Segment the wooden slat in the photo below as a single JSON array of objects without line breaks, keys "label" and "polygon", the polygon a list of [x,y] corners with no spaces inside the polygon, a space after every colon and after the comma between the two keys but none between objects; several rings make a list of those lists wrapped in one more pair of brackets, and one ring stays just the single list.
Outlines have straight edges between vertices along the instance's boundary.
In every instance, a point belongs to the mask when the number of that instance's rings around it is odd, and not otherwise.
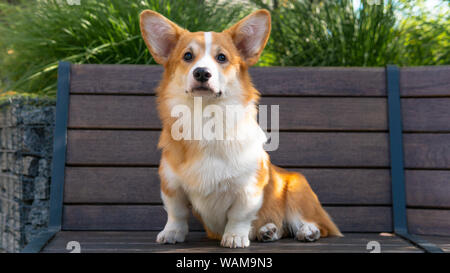
[{"label": "wooden slat", "polygon": [[381,133],[280,133],[279,149],[270,153],[273,164],[284,166],[300,166],[304,167],[315,166],[332,166],[349,167],[353,166],[364,167],[368,166],[377,167],[386,167],[389,163],[388,155],[387,134]]},{"label": "wooden slat", "polygon": [[[279,127],[283,130],[387,130],[386,99],[382,98],[302,98],[266,97],[261,100],[261,105],[279,105]],[[156,128],[161,128],[156,107],[155,96],[124,96],[72,95],[70,105],[69,128],[127,128],[131,129]],[[270,124],[270,107],[268,107],[268,121]]]},{"label": "wooden slat", "polygon": [[74,167],[67,167],[65,174],[64,203],[161,203],[159,179],[157,172],[157,168],[96,168]]},{"label": "wooden slat", "polygon": [[403,128],[406,131],[436,131],[441,132],[446,131],[450,131],[450,98],[426,98],[424,99],[411,98],[407,99],[402,99],[402,106]]},{"label": "wooden slat", "polygon": [[450,171],[440,171],[418,170],[408,170],[405,172],[407,204],[408,206],[423,207],[431,207],[450,208]]},{"label": "wooden slat", "polygon": [[402,96],[450,96],[450,66],[424,66],[422,67],[405,67],[400,70],[400,87]]},{"label": "wooden slat", "polygon": [[[298,67],[254,67],[250,71],[257,88],[265,95],[314,95],[349,96],[385,96],[385,73],[384,68],[366,68],[316,67],[312,68]],[[130,65],[86,65],[72,65],[71,88],[71,93],[98,93],[153,94],[162,74],[162,67],[158,66]],[[450,72],[450,66],[431,66],[429,67],[410,67],[402,68],[400,81],[402,96],[450,96],[450,81],[448,76]]]},{"label": "wooden slat", "polygon": [[[63,230],[160,230],[164,227],[167,215],[162,206],[126,205],[64,205],[63,226]],[[392,230],[391,207],[332,207],[325,207],[329,213],[343,232],[380,232],[382,231],[389,232]],[[200,223],[191,216],[190,227],[193,230],[202,230]]]},{"label": "wooden slat", "polygon": [[79,95],[71,95],[70,100],[69,117],[68,124],[69,128],[112,128],[145,129],[162,128],[160,123],[154,96],[119,96],[109,95],[105,96]]},{"label": "wooden slat", "polygon": [[346,207],[340,207],[336,206],[330,207],[324,206],[327,211],[342,232],[392,232],[392,212],[391,207],[377,207],[373,206],[363,207],[352,206]]},{"label": "wooden slat", "polygon": [[[305,98],[263,97],[260,105],[279,105],[279,127],[283,130],[387,130],[386,98]],[[69,128],[114,128],[147,129],[161,128],[154,96],[113,96],[72,95],[70,103]],[[450,131],[450,98],[429,99],[413,99],[402,99],[404,131]],[[268,120],[270,124],[270,107]]]},{"label": "wooden slat", "polygon": [[[65,203],[103,203],[122,204],[133,203],[137,204],[156,203],[161,203],[159,181],[156,168],[136,168],[66,167],[66,174],[64,198]],[[367,169],[288,169],[303,173],[323,204],[380,205],[391,205],[390,175],[389,170]],[[450,171],[408,170],[404,173],[406,178],[407,205],[417,207],[431,207],[450,208],[449,198],[450,186]]]},{"label": "wooden slat", "polygon": [[157,144],[160,133],[159,131],[129,131],[89,130],[68,130],[67,164],[98,164],[109,165],[113,164],[146,165],[155,165],[159,163],[160,153],[157,148]]},{"label": "wooden slat", "polygon": [[108,65],[86,64],[80,65],[75,63],[71,68],[71,93],[114,94],[154,94],[162,74],[162,66],[129,65]]},{"label": "wooden slat", "polygon": [[[66,230],[161,230],[164,226],[166,221],[167,215],[162,205],[64,205],[63,225],[61,229]],[[203,230],[202,226],[191,214],[190,223],[190,230]]]},{"label": "wooden slat", "polygon": [[430,236],[420,235],[420,239],[421,238],[431,243],[432,243],[441,248],[444,252],[449,253],[450,253],[450,236]]},{"label": "wooden slat", "polygon": [[264,97],[260,100],[262,105],[267,105],[268,121],[270,126],[270,105],[279,105],[279,125],[281,130],[369,130],[374,131],[387,130],[387,116],[386,99],[381,98],[302,98]]},{"label": "wooden slat", "polygon": [[[358,166],[368,166],[385,167],[389,165],[387,139],[387,134],[383,133],[304,133],[280,132],[279,149],[270,153],[274,164],[282,166],[341,166],[345,167]],[[68,130],[68,139],[67,160],[69,164],[119,165],[155,165],[159,163],[160,155],[156,148],[159,131],[121,131],[99,130]]]},{"label": "wooden slat", "polygon": [[295,171],[300,171],[307,179],[312,188],[317,195],[322,204],[340,204],[363,205],[391,205],[391,191],[390,174],[389,170],[377,169],[292,169]]},{"label": "wooden slat", "polygon": [[382,253],[415,252],[421,252],[421,250],[402,239],[396,236],[383,236],[379,234],[367,233],[348,233],[342,238],[331,237],[329,238],[322,238],[315,242],[311,243],[304,243],[288,238],[271,243],[251,242],[250,248],[240,249],[232,249],[219,247],[219,241],[207,239],[204,232],[190,232],[185,242],[173,245],[160,245],[156,243],[156,237],[159,232],[151,232],[123,231],[119,232],[97,231],[64,231],[58,233],[52,241],[47,245],[43,251],[45,253],[67,253],[66,246],[68,241],[76,241],[80,243],[82,253],[100,252],[104,253],[125,252],[139,253],[152,252],[177,253],[191,253],[195,252],[208,253],[218,252],[235,253],[261,253],[265,252],[276,253],[327,253],[331,252],[338,253],[368,253],[367,247],[367,243],[371,241],[376,241],[380,243]]},{"label": "wooden slat", "polygon": [[[300,67],[256,67],[249,70],[257,89],[264,95],[275,95],[340,96],[385,96],[385,73],[383,68],[353,68],[331,67],[308,68]],[[73,65],[71,77],[71,93],[122,94],[154,94],[154,89],[160,80],[162,72],[162,67],[158,66],[130,65]]]},{"label": "wooden slat", "polygon": [[407,209],[408,223],[409,231],[414,234],[435,235],[450,236],[450,210],[428,209]]},{"label": "wooden slat", "polygon": [[[281,130],[387,130],[386,98],[305,98],[263,97],[260,105],[279,105],[280,114],[279,125]],[[110,96],[72,95],[70,103],[69,128],[114,128],[147,129],[161,128],[154,96]],[[450,98],[443,98],[435,99],[431,98],[423,99],[410,98],[402,100],[404,131],[450,131]]]},{"label": "wooden slat", "polygon": [[450,169],[450,134],[411,134],[403,134],[404,145],[405,163],[405,168],[429,168]]},{"label": "wooden slat", "polygon": [[364,68],[360,67],[356,68],[332,67],[256,67],[249,70],[257,89],[264,95],[301,95],[324,96],[386,96],[385,85],[385,72],[384,68]]},{"label": "wooden slat", "polygon": [[[156,168],[112,168],[66,167],[66,174],[64,200],[67,203],[111,203],[115,204],[140,203],[161,203],[159,179]],[[355,169],[288,169],[292,171],[300,171],[306,176],[311,186],[318,196],[322,204],[341,204],[364,205],[372,204],[383,205],[391,205],[390,188],[390,179],[389,170]]]}]

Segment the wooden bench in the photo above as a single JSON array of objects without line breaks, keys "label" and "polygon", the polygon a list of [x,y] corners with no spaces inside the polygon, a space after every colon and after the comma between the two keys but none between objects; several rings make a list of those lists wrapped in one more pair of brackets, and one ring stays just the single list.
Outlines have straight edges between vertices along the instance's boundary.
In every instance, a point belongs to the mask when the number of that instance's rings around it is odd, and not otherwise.
[{"label": "wooden bench", "polygon": [[68,241],[80,242],[82,252],[369,252],[367,245],[369,241],[379,241],[382,252],[431,252],[450,251],[450,215],[450,66],[405,68],[306,68],[288,67],[252,68],[251,74],[257,88],[263,96],[260,104],[280,106],[280,149],[270,152],[272,163],[304,173],[326,209],[345,234],[344,238],[325,238],[313,243],[301,243],[288,238],[272,243],[253,242],[248,249],[231,250],[219,247],[219,242],[206,239],[200,224],[192,218],[187,242],[175,245],[159,245],[155,243],[156,234],[164,227],[166,215],[161,202],[157,169],[161,153],[155,148],[161,128],[155,107],[154,89],[160,79],[163,67],[128,65],[76,65],[61,61],[59,68],[57,105],[49,229],[24,248],[23,252],[69,252],[66,248]]}]

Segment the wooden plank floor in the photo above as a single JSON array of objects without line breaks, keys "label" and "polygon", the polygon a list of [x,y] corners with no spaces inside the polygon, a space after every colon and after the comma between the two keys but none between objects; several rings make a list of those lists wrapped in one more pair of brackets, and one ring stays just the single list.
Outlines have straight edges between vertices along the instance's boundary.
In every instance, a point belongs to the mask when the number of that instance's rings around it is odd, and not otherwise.
[{"label": "wooden plank floor", "polygon": [[419,237],[429,242],[434,244],[443,250],[444,252],[449,253],[450,253],[450,236],[433,236],[423,235],[419,235]]},{"label": "wooden plank floor", "polygon": [[66,248],[68,241],[77,241],[81,244],[81,253],[96,252],[130,252],[134,253],[141,252],[161,252],[165,253],[202,252],[242,253],[271,252],[326,253],[325,252],[341,253],[360,252],[365,253],[370,252],[366,248],[368,242],[377,240],[380,244],[382,253],[393,252],[423,252],[405,240],[391,234],[367,233],[348,233],[342,238],[323,238],[316,242],[312,243],[304,243],[288,238],[275,242],[268,243],[252,242],[250,247],[246,249],[229,249],[219,247],[219,242],[207,239],[204,232],[190,232],[185,243],[173,245],[160,245],[155,242],[157,232],[145,231],[61,231],[55,235],[48,245],[44,248],[43,252],[47,253],[56,252],[69,252]]}]

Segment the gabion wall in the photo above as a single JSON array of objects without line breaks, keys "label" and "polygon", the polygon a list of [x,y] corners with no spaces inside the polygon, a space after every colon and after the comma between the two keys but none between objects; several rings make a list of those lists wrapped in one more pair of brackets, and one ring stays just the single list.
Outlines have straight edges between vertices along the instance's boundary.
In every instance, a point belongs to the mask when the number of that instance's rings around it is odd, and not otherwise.
[{"label": "gabion wall", "polygon": [[49,202],[53,137],[55,109],[55,100],[29,99],[19,97],[10,99],[0,104],[0,166],[1,170],[0,175],[0,252],[18,252],[48,224],[49,212]]}]

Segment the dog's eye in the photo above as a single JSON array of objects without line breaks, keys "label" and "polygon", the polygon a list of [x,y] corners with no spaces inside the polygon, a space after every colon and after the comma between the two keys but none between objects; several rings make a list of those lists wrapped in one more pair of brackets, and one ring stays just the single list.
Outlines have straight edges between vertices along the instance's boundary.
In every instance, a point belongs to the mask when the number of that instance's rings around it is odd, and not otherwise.
[{"label": "dog's eye", "polygon": [[186,52],[183,57],[184,60],[188,62],[192,60],[193,58],[193,57],[192,53],[188,52]]},{"label": "dog's eye", "polygon": [[227,61],[227,59],[225,55],[221,53],[220,55],[219,53],[216,57],[217,61],[221,63],[223,63]]}]

